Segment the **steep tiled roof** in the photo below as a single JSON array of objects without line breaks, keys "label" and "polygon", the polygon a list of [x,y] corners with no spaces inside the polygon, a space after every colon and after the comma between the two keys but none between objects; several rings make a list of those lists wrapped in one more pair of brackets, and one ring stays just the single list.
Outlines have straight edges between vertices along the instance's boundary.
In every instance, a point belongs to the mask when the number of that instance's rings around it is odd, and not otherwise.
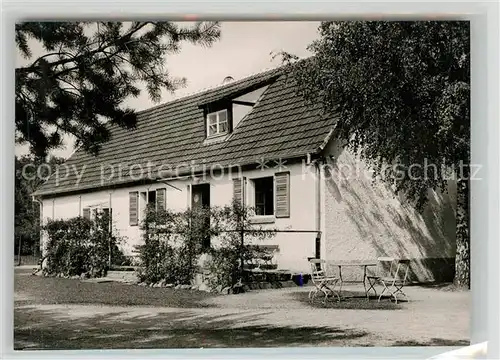
[{"label": "steep tiled roof", "polygon": [[[50,195],[130,182],[131,178],[127,170],[135,163],[145,167],[149,160],[153,165],[152,172],[163,163],[162,177],[169,173],[165,169],[183,164],[196,166],[218,164],[225,167],[233,164],[246,165],[255,164],[259,159],[272,160],[296,157],[317,152],[335,123],[335,119],[322,116],[319,105],[306,105],[303,99],[296,95],[294,86],[279,69],[273,69],[220,87],[195,94],[140,112],[136,129],[128,130],[113,126],[111,140],[104,144],[98,156],[89,155],[82,150],[77,151],[66,161],[64,169],[70,169],[70,175],[66,177],[63,171],[58,183],[53,175],[34,195]],[[233,132],[225,141],[205,143],[204,115],[200,105],[233,96],[249,88],[271,83],[252,110],[235,128]],[[118,172],[118,164],[122,165],[122,177],[114,176],[111,180],[107,181],[111,166]],[[77,186],[74,169],[83,174]],[[104,168],[104,182],[101,175],[101,168]],[[191,174],[191,168],[182,168]]]}]

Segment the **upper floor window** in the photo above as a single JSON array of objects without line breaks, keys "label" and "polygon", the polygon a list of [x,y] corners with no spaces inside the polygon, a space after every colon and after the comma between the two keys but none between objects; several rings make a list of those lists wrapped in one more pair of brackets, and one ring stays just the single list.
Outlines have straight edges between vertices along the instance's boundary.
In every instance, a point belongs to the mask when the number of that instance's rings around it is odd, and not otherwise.
[{"label": "upper floor window", "polygon": [[215,112],[209,113],[207,116],[207,137],[209,137],[228,133],[228,113],[227,109],[226,109]]},{"label": "upper floor window", "polygon": [[205,125],[205,140],[204,144],[209,144],[213,141],[217,142],[224,139],[229,139],[225,136],[230,134],[246,116],[250,114],[252,110],[260,100],[267,88],[269,84],[262,84],[262,86],[253,86],[236,90],[230,94],[223,94],[218,98],[211,97],[209,101],[199,103],[198,107],[203,110]]}]

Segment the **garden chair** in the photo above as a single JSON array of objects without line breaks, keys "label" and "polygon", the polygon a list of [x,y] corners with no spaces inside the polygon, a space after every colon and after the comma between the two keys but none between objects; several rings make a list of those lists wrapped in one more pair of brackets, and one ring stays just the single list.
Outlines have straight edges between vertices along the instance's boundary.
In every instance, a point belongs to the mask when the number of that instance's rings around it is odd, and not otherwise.
[{"label": "garden chair", "polygon": [[[375,292],[375,296],[377,296],[375,285],[379,284],[383,286],[382,291],[377,300],[380,301],[382,297],[385,293],[389,293],[395,300],[396,305],[398,301],[397,295],[399,294],[403,295],[408,302],[408,296],[403,292],[403,288],[406,284],[408,276],[410,260],[396,259],[389,257],[381,257],[377,259],[379,265],[377,270],[377,274],[367,276],[369,287],[366,293],[368,300],[369,298],[369,291],[372,290]],[[390,264],[389,270],[388,272],[384,271],[384,264],[388,263]]]},{"label": "garden chair", "polygon": [[329,276],[321,265],[325,264],[325,260],[313,259],[309,260],[311,271],[310,276],[314,287],[309,293],[309,298],[312,302],[316,294],[321,293],[325,295],[324,301],[325,305],[328,297],[336,295],[340,302],[340,297],[339,293],[334,290],[336,285],[341,279],[338,277]]}]

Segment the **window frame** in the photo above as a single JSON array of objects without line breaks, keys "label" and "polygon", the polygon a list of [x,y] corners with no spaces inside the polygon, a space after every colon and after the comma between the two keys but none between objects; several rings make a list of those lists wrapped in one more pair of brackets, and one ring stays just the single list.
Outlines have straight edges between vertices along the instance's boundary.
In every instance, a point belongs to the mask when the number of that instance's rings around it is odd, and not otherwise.
[{"label": "window frame", "polygon": [[[220,110],[207,113],[206,118],[206,130],[207,138],[211,138],[228,134],[229,132],[230,119],[229,118],[229,110],[226,108]],[[217,131],[216,133],[210,134],[210,126],[214,126],[212,125],[216,125]],[[226,116],[225,121],[220,122],[220,114],[224,112]],[[226,128],[224,132],[220,132],[220,127],[221,123],[226,124]],[[215,124],[210,124],[210,117],[212,116],[214,115],[216,116],[215,120]]]},{"label": "window frame", "polygon": [[[137,218],[138,224],[144,220],[145,216],[145,212],[148,205],[152,203],[154,206],[155,211],[158,211],[158,191],[161,190],[165,191],[163,202],[164,210],[167,210],[167,188],[165,187],[159,188],[142,190],[134,191],[138,193],[137,198]],[[152,201],[150,196],[154,196],[154,200]],[[132,226],[138,226],[136,225],[129,225]]]},{"label": "window frame", "polygon": [[[249,194],[251,196],[250,201],[251,205],[255,210],[255,215],[252,217],[256,220],[267,220],[265,219],[274,220],[275,218],[275,182],[274,175],[258,177],[250,179],[251,184]],[[262,179],[269,179],[271,187],[270,190],[271,194],[272,210],[272,214],[266,214],[262,215],[257,213],[257,199],[256,182]]]}]

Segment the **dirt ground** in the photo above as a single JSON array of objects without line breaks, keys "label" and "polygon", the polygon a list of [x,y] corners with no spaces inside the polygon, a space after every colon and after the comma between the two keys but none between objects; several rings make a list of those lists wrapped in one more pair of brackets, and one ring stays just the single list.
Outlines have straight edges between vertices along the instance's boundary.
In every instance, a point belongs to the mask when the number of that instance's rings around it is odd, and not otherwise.
[{"label": "dirt ground", "polygon": [[[465,346],[469,344],[469,321],[470,293],[414,286],[406,288],[410,301],[394,305],[384,298],[380,303],[360,297],[325,306],[318,302],[311,306],[307,299],[308,287],[253,291],[245,294],[217,296],[191,291],[149,288],[113,283],[97,284],[65,279],[49,279],[32,276],[17,269],[15,283],[14,343],[16,349],[76,349],[246,347],[302,346]],[[349,290],[359,294],[360,288],[351,286]]]}]

